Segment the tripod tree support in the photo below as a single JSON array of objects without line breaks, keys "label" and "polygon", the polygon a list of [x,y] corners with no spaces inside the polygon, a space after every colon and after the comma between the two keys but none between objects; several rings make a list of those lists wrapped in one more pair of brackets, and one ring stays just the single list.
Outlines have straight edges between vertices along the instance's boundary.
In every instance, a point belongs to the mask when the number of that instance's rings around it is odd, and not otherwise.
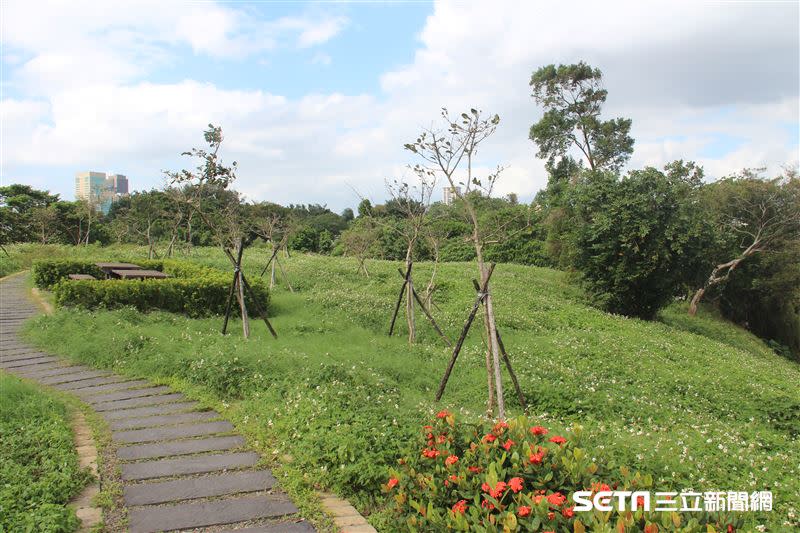
[{"label": "tripod tree support", "polygon": [[[497,339],[501,354],[510,376],[519,400],[520,404],[523,409],[526,409],[526,402],[517,378],[515,373],[511,365],[510,359],[507,353],[498,328],[495,328]],[[475,290],[479,293],[481,292],[480,287],[477,281],[473,279],[473,283]]]},{"label": "tripod tree support", "polygon": [[[253,302],[257,311],[265,323],[272,336],[277,339],[277,334],[267,317],[266,313],[257,298],[245,276],[241,268],[241,263],[244,246],[240,243],[238,255],[235,259],[233,255],[227,248],[223,250],[234,266],[234,277],[226,307],[226,314],[223,326],[222,333],[226,333],[227,326],[231,309],[233,296],[238,285],[243,295],[246,290]],[[244,305],[244,300],[242,296],[242,305]]]},{"label": "tripod tree support", "polygon": [[[405,283],[409,285],[413,296],[425,315],[430,321],[432,325],[435,330],[445,342],[449,347],[453,347],[451,342],[438,326],[435,320],[426,307],[416,291],[412,284]],[[402,270],[398,269],[398,273],[403,276]],[[402,298],[402,291],[401,293],[401,300]]]},{"label": "tripod tree support", "polygon": [[234,274],[231,285],[226,306],[225,316],[222,330],[222,334],[225,335],[226,333],[234,295],[236,290],[239,278],[241,261],[244,247],[240,245],[237,257],[234,261],[232,254],[226,249],[225,250],[226,255],[233,260],[234,270]]},{"label": "tripod tree support", "polygon": [[404,282],[401,288],[392,318],[388,335],[392,336],[397,316],[398,316],[399,310],[408,282],[413,264],[413,262],[409,262],[406,273],[403,277],[404,278]]},{"label": "tripod tree support", "polygon": [[471,326],[477,313],[487,294],[486,290],[496,264],[492,263],[487,274],[485,284],[478,293],[476,300],[459,337],[454,348],[453,353],[443,376],[436,394],[436,401],[440,400],[442,396],[461,349]]}]

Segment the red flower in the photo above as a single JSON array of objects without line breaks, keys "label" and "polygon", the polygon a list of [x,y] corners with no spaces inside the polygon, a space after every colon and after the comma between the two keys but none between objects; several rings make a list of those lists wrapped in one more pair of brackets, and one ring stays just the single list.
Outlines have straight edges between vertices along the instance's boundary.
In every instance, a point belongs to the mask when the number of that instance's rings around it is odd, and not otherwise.
[{"label": "red flower", "polygon": [[487,508],[492,511],[495,507],[493,504],[484,499],[482,502],[482,507]]},{"label": "red flower", "polygon": [[459,500],[457,503],[452,506],[452,510],[457,513],[464,514],[466,510],[467,506],[467,501],[465,500]]},{"label": "red flower", "polygon": [[440,455],[440,451],[436,449],[427,449],[423,450],[422,455],[427,458],[435,458],[439,456]]},{"label": "red flower", "polygon": [[562,509],[562,515],[566,518],[572,518],[574,515],[574,506],[572,507],[566,507]]},{"label": "red flower", "polygon": [[393,489],[399,482],[400,481],[396,478],[393,477],[389,479],[387,485],[389,489]]},{"label": "red flower", "polygon": [[546,497],[548,501],[551,505],[557,506],[561,506],[562,504],[566,502],[566,497],[559,492],[556,492],[551,494]]},{"label": "red flower", "polygon": [[493,428],[492,433],[499,435],[506,429],[509,427],[507,423],[501,421],[501,422],[496,423]]},{"label": "red flower", "polygon": [[644,528],[644,533],[657,533],[659,532],[659,528],[657,524],[647,524]]},{"label": "red flower", "polygon": [[502,496],[503,492],[507,489],[507,485],[504,481],[499,481],[492,490],[491,486],[484,482],[481,487],[483,491],[489,493],[491,497],[497,499]]},{"label": "red flower", "polygon": [[447,440],[447,435],[443,434],[437,437],[436,441],[438,444],[442,444],[446,442]]},{"label": "red flower", "polygon": [[440,419],[446,418],[446,417],[450,416],[450,414],[447,410],[443,410],[438,413],[437,413],[436,417]]},{"label": "red flower", "polygon": [[533,464],[541,464],[545,453],[539,452],[538,453],[529,455],[529,461]]},{"label": "red flower", "polygon": [[512,489],[514,493],[520,492],[523,488],[523,479],[519,477],[512,477],[508,483],[508,487]]},{"label": "red flower", "polygon": [[503,444],[503,448],[508,452],[515,443],[513,440],[509,439]]},{"label": "red flower", "polygon": [[497,438],[496,436],[490,433],[484,436],[483,441],[486,442],[490,443],[494,442]]},{"label": "red flower", "polygon": [[469,466],[468,469],[471,473],[476,474],[481,472],[482,470],[482,468],[481,467],[473,466]]},{"label": "red flower", "polygon": [[555,516],[555,513],[553,512],[549,512],[547,516],[548,516],[548,520],[553,520]]},{"label": "red flower", "polygon": [[449,480],[455,483],[456,481],[457,483],[459,479],[458,476],[454,475],[450,475],[449,478]]},{"label": "red flower", "polygon": [[531,507],[527,506],[519,506],[517,510],[517,513],[519,517],[525,517],[530,515],[531,511]]},{"label": "red flower", "polygon": [[597,483],[592,483],[591,488],[592,492],[611,491],[611,490],[610,486],[604,483],[595,482]]},{"label": "red flower", "polygon": [[729,524],[727,527],[727,533],[735,533],[735,528],[732,526],[734,525]]},{"label": "red flower", "polygon": [[638,509],[642,509],[644,506],[644,497],[642,496],[638,496],[637,499],[637,507]]},{"label": "red flower", "polygon": [[536,495],[534,498],[534,503],[538,505],[544,497],[543,495]]},{"label": "red flower", "polygon": [[458,462],[459,458],[458,457],[454,455],[449,455],[445,460],[445,464],[449,466],[450,466]]},{"label": "red flower", "polygon": [[530,432],[534,435],[544,435],[548,433],[547,429],[541,426],[535,426],[530,428]]},{"label": "red flower", "polygon": [[549,439],[549,441],[557,444],[562,445],[566,442],[565,438],[561,436],[554,436]]}]

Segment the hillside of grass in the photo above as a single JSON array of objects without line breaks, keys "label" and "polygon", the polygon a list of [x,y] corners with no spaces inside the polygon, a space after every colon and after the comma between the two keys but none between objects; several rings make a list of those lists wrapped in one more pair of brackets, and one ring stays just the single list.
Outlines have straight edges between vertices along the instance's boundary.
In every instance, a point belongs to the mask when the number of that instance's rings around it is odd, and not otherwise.
[{"label": "hillside of grass", "polygon": [[[369,261],[370,278],[357,274],[356,260],[296,254],[282,259],[295,292],[289,292],[280,282],[273,295],[271,314],[279,339],[271,339],[263,324],[253,321],[251,340],[243,340],[236,320],[227,337],[220,336],[221,319],[194,320],[166,313],[141,314],[129,309],[102,312],[64,311],[30,322],[26,334],[36,344],[91,365],[167,382],[204,398],[226,411],[259,448],[283,462],[284,483],[298,490],[312,485],[330,487],[353,500],[379,529],[386,523],[380,484],[386,480],[386,470],[403,452],[425,419],[444,406],[476,419],[485,411],[486,381],[480,328],[473,328],[440,404],[432,399],[450,353],[420,314],[417,318],[420,342],[408,347],[402,318],[395,338],[385,335],[401,279],[397,263]],[[775,512],[746,515],[751,527],[764,524],[776,531],[799,524],[800,504],[800,365],[773,353],[763,342],[705,309],[692,319],[679,304],[666,310],[659,321],[646,322],[608,314],[589,306],[582,294],[560,271],[499,264],[492,279],[498,325],[524,391],[530,415],[557,429],[577,423],[584,427],[584,446],[610,461],[654,474],[657,490],[773,490]],[[435,317],[449,337],[456,337],[473,302],[474,265],[453,263],[438,266]],[[135,260],[145,257],[140,248],[115,249],[52,247],[45,250],[33,247],[15,251],[22,266],[33,257],[66,255],[99,259]],[[245,253],[244,272],[256,277],[269,256],[267,249],[251,249]],[[218,251],[204,248],[183,259],[228,269],[225,257]],[[430,263],[415,266],[416,287],[425,287],[432,270]],[[512,390],[505,394],[511,415],[521,411]]]},{"label": "hillside of grass", "polygon": [[90,477],[89,473],[80,470],[66,407],[56,399],[37,388],[0,371],[0,531],[33,531],[45,533],[64,533],[76,530],[80,523],[74,510],[65,506],[85,485]]}]

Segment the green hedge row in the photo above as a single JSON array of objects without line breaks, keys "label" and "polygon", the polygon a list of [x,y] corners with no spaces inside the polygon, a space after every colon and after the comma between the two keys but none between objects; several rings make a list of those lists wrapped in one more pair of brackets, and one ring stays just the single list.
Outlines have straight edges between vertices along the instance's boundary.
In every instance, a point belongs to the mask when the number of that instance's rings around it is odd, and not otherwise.
[{"label": "green hedge row", "polygon": [[[158,280],[70,280],[66,277],[72,273],[86,273],[101,277],[102,273],[90,262],[70,261],[44,261],[34,264],[34,279],[37,286],[49,288],[53,291],[58,306],[92,309],[131,306],[141,311],[160,310],[186,314],[192,317],[200,317],[224,313],[230,288],[232,274],[215,269],[178,261],[136,261],[144,268],[160,270],[174,277]],[[261,306],[266,310],[269,303],[269,291],[265,282],[258,277],[249,282]],[[254,316],[257,309],[248,294],[245,301]]]},{"label": "green hedge row", "polygon": [[[101,269],[97,267],[94,261],[78,260],[47,260],[45,261],[35,261],[32,267],[33,279],[35,286],[44,289],[50,289],[62,280],[67,279],[69,274],[87,274],[95,276],[99,279],[103,279],[105,275]],[[164,271],[164,262],[151,260],[139,261],[135,263],[146,269]]]}]

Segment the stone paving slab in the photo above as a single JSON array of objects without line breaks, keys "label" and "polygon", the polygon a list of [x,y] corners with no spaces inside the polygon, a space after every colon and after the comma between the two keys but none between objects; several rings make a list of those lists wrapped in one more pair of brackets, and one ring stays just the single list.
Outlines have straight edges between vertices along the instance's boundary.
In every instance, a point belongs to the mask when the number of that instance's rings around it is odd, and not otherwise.
[{"label": "stone paving slab", "polygon": [[154,415],[176,413],[193,409],[199,407],[198,402],[180,402],[167,404],[163,405],[143,407],[113,411],[107,411],[100,414],[108,421],[121,419]]},{"label": "stone paving slab", "polygon": [[160,441],[211,435],[222,433],[228,433],[234,430],[233,425],[226,421],[217,421],[205,423],[184,425],[166,427],[148,428],[113,432],[112,440],[123,443],[138,443]]},{"label": "stone paving slab", "polygon": [[109,411],[113,411],[135,407],[140,407],[170,403],[186,400],[186,397],[180,393],[175,393],[171,394],[167,394],[122,400],[113,401],[98,403],[93,405],[93,409],[98,412]]},{"label": "stone paving slab", "polygon": [[67,366],[60,362],[53,362],[51,363],[47,363],[36,365],[32,367],[28,368],[22,367],[13,369],[16,375],[27,377],[51,370],[58,369],[71,368]]},{"label": "stone paving slab", "polygon": [[95,395],[112,391],[122,390],[151,385],[149,382],[143,380],[123,381],[120,380],[98,385],[91,385],[87,387],[82,387],[72,391],[77,396],[84,399],[90,398]]},{"label": "stone paving slab", "polygon": [[110,375],[107,376],[72,382],[50,385],[54,388],[65,391],[74,391],[76,394],[83,389],[88,389],[95,386],[100,385],[120,384],[124,382],[124,378],[118,376]]},{"label": "stone paving slab", "polygon": [[256,452],[233,452],[218,454],[193,456],[175,459],[171,458],[137,463],[122,464],[121,469],[121,477],[123,481],[131,481],[183,475],[194,474],[236,469],[255,465],[260,458]]},{"label": "stone paving slab", "polygon": [[205,411],[203,412],[196,412],[180,413],[169,415],[160,415],[145,417],[131,418],[110,422],[109,426],[112,431],[151,427],[174,425],[191,422],[202,422],[220,418],[220,414],[213,411]]},{"label": "stone paving slab", "polygon": [[32,348],[18,348],[20,349],[5,350],[0,353],[0,361],[4,362],[8,362],[23,359],[27,359],[36,356],[44,356],[45,354]]},{"label": "stone paving slab", "polygon": [[56,376],[49,377],[37,380],[38,381],[43,384],[50,385],[54,385],[62,383],[81,381],[92,378],[103,377],[109,376],[109,373],[104,371],[97,371],[91,370],[89,371],[84,371]]},{"label": "stone paving slab", "polygon": [[7,362],[0,362],[0,367],[7,369],[17,368],[22,367],[35,365],[39,364],[55,362],[59,361],[59,359],[54,357],[43,355],[22,360]]},{"label": "stone paving slab", "polygon": [[72,374],[78,372],[84,372],[91,371],[90,368],[82,366],[66,366],[55,363],[54,364],[42,365],[36,365],[35,369],[28,371],[19,372],[19,374],[29,379],[37,380],[53,376]]},{"label": "stone paving slab", "polygon": [[156,504],[208,497],[269,490],[277,483],[269,471],[260,471],[243,471],[158,482],[146,482],[128,486],[123,489],[123,498],[126,505],[135,506]]},{"label": "stone paving slab", "polygon": [[170,506],[133,509],[129,511],[129,533],[153,533],[162,531],[212,526],[262,518],[275,517],[296,513],[297,509],[287,498],[269,495],[260,495],[197,503],[189,503]]},{"label": "stone paving slab", "polygon": [[245,442],[241,436],[223,436],[188,440],[131,445],[118,448],[117,457],[121,460],[136,460],[175,456],[206,452],[232,450],[238,449],[244,446]]},{"label": "stone paving slab", "polygon": [[126,390],[92,396],[87,399],[88,403],[93,404],[119,400],[131,399],[141,397],[151,396],[169,392],[171,389],[165,386],[160,386],[156,387],[151,387]]}]

